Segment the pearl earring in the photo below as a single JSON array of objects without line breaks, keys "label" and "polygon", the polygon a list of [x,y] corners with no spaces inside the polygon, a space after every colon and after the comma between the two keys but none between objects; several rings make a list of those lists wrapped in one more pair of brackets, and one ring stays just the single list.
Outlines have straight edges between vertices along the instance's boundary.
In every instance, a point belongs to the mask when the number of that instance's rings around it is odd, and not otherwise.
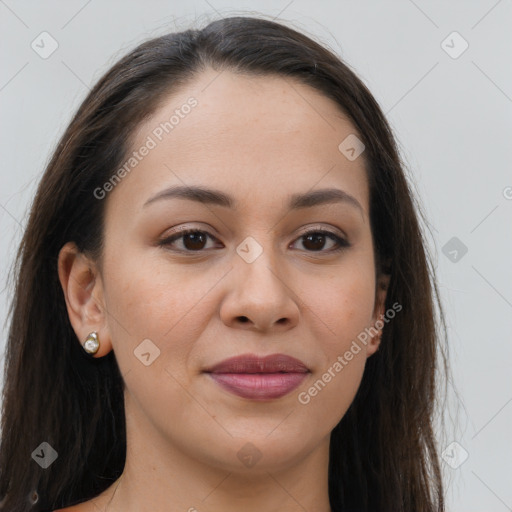
[{"label": "pearl earring", "polygon": [[98,336],[96,331],[92,331],[87,337],[84,343],[83,344],[83,348],[87,353],[92,355],[96,353],[98,351],[100,343],[99,342]]}]

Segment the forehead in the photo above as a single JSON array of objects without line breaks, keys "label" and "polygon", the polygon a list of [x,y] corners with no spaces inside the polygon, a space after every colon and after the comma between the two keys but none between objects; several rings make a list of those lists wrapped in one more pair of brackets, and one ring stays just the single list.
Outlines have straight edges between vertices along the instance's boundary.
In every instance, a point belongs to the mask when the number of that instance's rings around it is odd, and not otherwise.
[{"label": "forehead", "polygon": [[[227,70],[218,72],[210,69],[201,73],[190,83],[168,96],[150,118],[140,125],[134,134],[129,153],[139,152],[138,160],[126,179],[117,186],[114,195],[121,195],[132,204],[142,205],[149,196],[169,185],[207,185],[247,199],[263,196],[277,199],[317,188],[336,186],[357,197],[366,213],[368,209],[367,182],[363,158],[350,161],[337,148],[343,140],[357,132],[335,102],[315,90],[288,77],[239,75]],[[151,148],[141,156],[143,147]]]}]

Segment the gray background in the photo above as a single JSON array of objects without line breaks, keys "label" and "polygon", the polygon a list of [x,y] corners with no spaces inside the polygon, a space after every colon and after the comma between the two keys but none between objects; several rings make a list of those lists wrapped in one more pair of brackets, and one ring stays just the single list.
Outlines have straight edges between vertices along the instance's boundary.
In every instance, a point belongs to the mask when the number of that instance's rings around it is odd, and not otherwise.
[{"label": "gray background", "polygon": [[[219,16],[259,12],[296,27],[330,46],[358,73],[376,97],[393,126],[410,170],[410,178],[429,220],[431,236],[426,237],[438,272],[440,290],[448,319],[450,355],[453,377],[446,409],[447,433],[438,437],[445,454],[443,469],[448,487],[449,511],[459,512],[512,510],[512,383],[511,379],[512,283],[512,175],[510,171],[512,122],[511,0],[428,2],[423,0],[369,1],[253,1],[197,0],[186,3],[174,1],[44,1],[0,0],[1,67],[0,72],[1,143],[0,234],[1,279],[0,316],[4,324],[11,290],[5,284],[36,185],[62,131],[90,87],[120,57],[142,40],[168,32],[201,25]],[[45,30],[59,43],[56,51],[44,60],[30,46]],[[3,355],[7,330],[3,326],[0,351]],[[465,41],[470,45],[460,56]]]}]

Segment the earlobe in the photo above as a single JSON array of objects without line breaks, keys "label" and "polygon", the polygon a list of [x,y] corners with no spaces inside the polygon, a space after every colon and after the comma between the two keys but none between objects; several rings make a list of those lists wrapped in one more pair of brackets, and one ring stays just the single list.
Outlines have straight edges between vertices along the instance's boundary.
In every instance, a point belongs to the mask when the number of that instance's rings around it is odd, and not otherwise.
[{"label": "earlobe", "polygon": [[[102,342],[96,352],[87,351],[97,357],[101,357],[109,352],[112,348],[106,322],[105,309],[103,304],[102,281],[94,263],[85,255],[79,251],[75,243],[69,242],[60,249],[58,261],[58,273],[65,299],[68,315],[72,326],[82,347],[93,331]],[[89,339],[87,346],[92,348],[92,343]]]},{"label": "earlobe", "polygon": [[367,349],[366,354],[367,354],[367,358],[376,353],[379,349],[381,341],[382,334],[382,330],[379,330],[378,334],[375,334],[367,345]]}]

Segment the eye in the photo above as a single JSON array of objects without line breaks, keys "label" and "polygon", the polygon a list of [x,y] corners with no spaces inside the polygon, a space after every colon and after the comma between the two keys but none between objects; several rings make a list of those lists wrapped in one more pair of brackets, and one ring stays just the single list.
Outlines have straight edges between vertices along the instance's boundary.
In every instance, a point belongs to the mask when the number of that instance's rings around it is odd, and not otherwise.
[{"label": "eye", "polygon": [[[201,252],[208,248],[207,245],[208,239],[216,241],[215,237],[206,231],[195,229],[185,229],[160,241],[158,245],[180,252]],[[324,253],[331,252],[336,252],[348,247],[351,245],[348,241],[341,237],[330,231],[318,229],[313,229],[305,232],[295,241],[302,241],[303,246],[307,252],[320,252]],[[327,243],[333,244],[334,248],[324,250]],[[178,240],[180,243],[181,247],[175,247]]]},{"label": "eye", "polygon": [[[350,246],[348,241],[332,232],[325,230],[314,229],[305,232],[297,239],[298,241],[302,240],[302,243],[308,252],[336,252],[341,250]],[[327,242],[334,243],[334,248],[323,250]]]},{"label": "eye", "polygon": [[195,229],[187,229],[164,239],[159,242],[159,245],[167,247],[171,246],[172,250],[175,242],[181,239],[182,247],[174,250],[185,252],[198,252],[204,250],[208,238],[215,240],[217,240],[207,232]]}]

